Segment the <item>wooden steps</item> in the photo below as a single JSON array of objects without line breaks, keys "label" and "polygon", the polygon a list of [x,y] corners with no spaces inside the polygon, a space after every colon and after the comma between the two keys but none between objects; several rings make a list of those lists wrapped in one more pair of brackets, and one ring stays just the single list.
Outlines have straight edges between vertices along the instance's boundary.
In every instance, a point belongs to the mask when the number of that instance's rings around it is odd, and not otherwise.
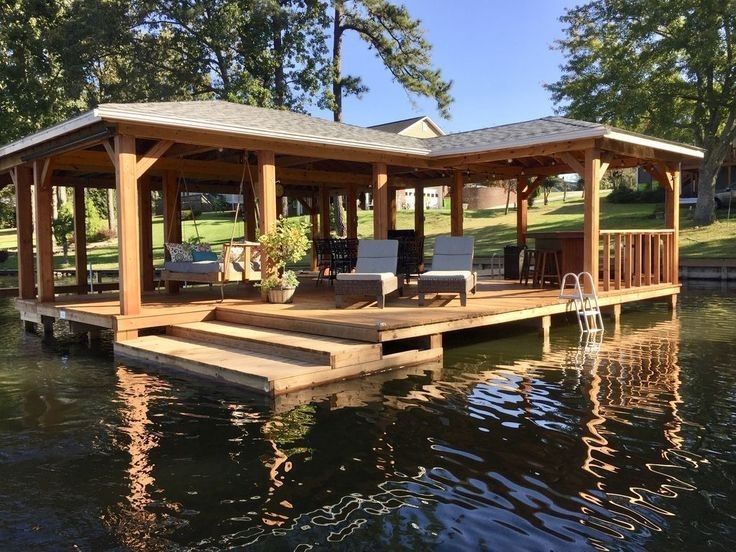
[{"label": "wooden steps", "polygon": [[167,335],[147,336],[114,343],[115,354],[141,363],[165,366],[206,377],[244,386],[255,391],[273,396],[288,392],[395,368],[442,360],[442,349],[412,350],[383,356],[381,344],[256,327],[218,321],[206,321],[175,325],[167,328]]},{"label": "wooden steps", "polygon": [[335,368],[378,360],[381,358],[381,345],[377,344],[365,343],[333,337],[312,335],[275,329],[262,328],[220,321],[208,321],[170,326],[167,330],[167,334],[189,340],[201,341],[245,350],[277,355],[298,360],[308,360]]}]

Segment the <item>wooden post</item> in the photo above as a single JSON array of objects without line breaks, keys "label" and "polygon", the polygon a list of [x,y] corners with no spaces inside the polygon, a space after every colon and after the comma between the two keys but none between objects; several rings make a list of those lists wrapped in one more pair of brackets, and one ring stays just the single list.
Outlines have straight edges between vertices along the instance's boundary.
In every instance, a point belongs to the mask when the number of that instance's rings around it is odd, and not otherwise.
[{"label": "wooden post", "polygon": [[517,226],[516,230],[517,236],[517,245],[521,246],[526,244],[526,237],[528,225],[528,195],[529,181],[527,177],[523,176],[517,177],[516,200],[517,205],[516,214],[516,218]]},{"label": "wooden post", "polygon": [[319,187],[320,201],[319,213],[320,225],[320,234],[324,240],[330,238],[330,232],[331,228],[330,223],[330,196],[329,189],[323,185]]},{"label": "wooden post", "polygon": [[347,203],[346,207],[347,225],[347,237],[351,239],[356,239],[358,235],[357,201],[357,187],[354,183],[348,186],[346,199]]},{"label": "wooden post", "polygon": [[141,276],[139,220],[139,199],[136,166],[137,159],[135,137],[127,135],[115,135],[115,140],[117,207],[118,211],[119,289],[121,315],[135,315],[141,312]]},{"label": "wooden post", "polygon": [[32,203],[32,188],[34,177],[33,169],[25,166],[16,167],[15,189],[16,195],[16,217],[18,252],[18,275],[19,297],[23,299],[32,299],[36,296],[34,276],[34,269]]},{"label": "wooden post", "polygon": [[374,163],[372,176],[373,196],[373,209],[374,239],[387,239],[388,231],[388,190],[387,167],[385,163]]},{"label": "wooden post", "polygon": [[34,186],[36,191],[35,196],[35,226],[37,257],[37,276],[38,298],[39,302],[54,302],[53,249],[52,222],[52,191],[51,178],[52,168],[50,159],[34,161]]},{"label": "wooden post", "polygon": [[152,220],[153,216],[151,198],[151,182],[149,176],[144,176],[139,179],[139,206],[140,228],[140,247],[141,269],[141,289],[144,291],[154,291],[153,243],[152,232]]},{"label": "wooden post", "polygon": [[[177,184],[177,174],[173,171],[169,170],[164,172],[162,184],[163,216],[163,241],[166,243],[181,243],[182,239],[181,212],[181,199]],[[180,282],[166,281],[166,293],[173,294],[178,293]],[[166,260],[170,260],[168,251],[164,251]]]},{"label": "wooden post", "polygon": [[454,176],[451,194],[451,236],[463,236],[463,214],[462,195],[464,184],[463,172],[455,169],[453,176]]},{"label": "wooden post", "polygon": [[74,235],[75,257],[75,267],[77,290],[79,294],[85,294],[88,292],[87,271],[87,250],[86,219],[85,188],[81,186],[74,187]]},{"label": "wooden post", "polygon": [[258,237],[256,230],[257,226],[256,205],[256,200],[252,188],[249,186],[245,188],[243,202],[245,229],[245,236],[247,241],[256,242]]},{"label": "wooden post", "polygon": [[397,222],[397,189],[389,187],[387,191],[388,197],[387,227],[388,230],[395,230]]},{"label": "wooden post", "polygon": [[671,179],[672,189],[668,185],[665,189],[665,223],[667,228],[673,231],[669,258],[670,268],[669,266],[671,282],[675,285],[679,283],[679,199],[681,183],[681,173],[679,169],[670,172],[669,170],[667,176]]},{"label": "wooden post", "polygon": [[310,199],[309,203],[311,208],[310,213],[310,230],[312,242],[312,252],[310,264],[310,269],[313,273],[317,271],[317,258],[316,249],[314,241],[315,239],[319,238],[319,216],[317,205],[317,198],[316,194],[313,194]]},{"label": "wooden post", "polygon": [[[270,231],[276,221],[276,197],[275,156],[273,151],[258,151],[258,178],[256,192],[259,205],[259,228],[261,233],[264,234]],[[270,263],[267,259],[262,258],[261,267],[261,275],[264,279],[270,275],[272,271]]]},{"label": "wooden post", "polygon": [[424,237],[424,220],[425,222],[424,210],[425,205],[424,198],[424,184],[419,184],[415,186],[415,197],[414,220],[414,225],[415,235],[419,238]]},{"label": "wooden post", "polygon": [[600,204],[600,191],[599,186],[602,175],[601,158],[600,150],[589,149],[585,151],[584,200],[584,271],[589,272],[597,286],[599,274]]}]

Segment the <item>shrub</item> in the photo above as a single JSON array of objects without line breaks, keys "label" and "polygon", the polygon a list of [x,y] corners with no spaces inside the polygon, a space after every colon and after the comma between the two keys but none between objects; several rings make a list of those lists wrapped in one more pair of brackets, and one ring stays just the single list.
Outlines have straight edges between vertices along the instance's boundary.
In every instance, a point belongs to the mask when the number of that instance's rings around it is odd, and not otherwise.
[{"label": "shrub", "polygon": [[614,203],[660,203],[664,201],[665,197],[665,193],[663,188],[658,188],[651,190],[646,190],[640,191],[634,190],[624,187],[618,187],[611,192],[608,196],[608,201]]},{"label": "shrub", "polygon": [[93,236],[99,233],[105,223],[102,218],[95,202],[91,197],[86,197],[85,202],[86,220],[85,224],[87,236]]}]

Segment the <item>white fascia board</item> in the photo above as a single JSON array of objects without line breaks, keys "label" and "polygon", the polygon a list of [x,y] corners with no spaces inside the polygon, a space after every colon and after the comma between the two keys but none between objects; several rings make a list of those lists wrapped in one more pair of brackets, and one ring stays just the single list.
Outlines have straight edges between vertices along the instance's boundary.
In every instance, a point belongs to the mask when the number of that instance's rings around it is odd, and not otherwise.
[{"label": "white fascia board", "polygon": [[19,151],[72,132],[100,121],[101,119],[96,109],[77,116],[69,120],[20,139],[4,146],[0,148],[0,158],[5,157]]},{"label": "white fascia board", "polygon": [[223,133],[250,137],[285,140],[292,142],[311,144],[317,144],[367,150],[413,155],[425,157],[429,155],[429,149],[384,145],[376,142],[368,143],[352,140],[332,138],[280,131],[267,130],[243,126],[206,122],[166,116],[144,114],[101,106],[98,110],[101,117],[105,120],[148,124]]},{"label": "white fascia board", "polygon": [[432,149],[432,158],[446,157],[460,155],[491,152],[535,146],[553,143],[603,137],[605,134],[605,128],[597,128],[578,131],[536,136],[518,140],[505,142],[491,147],[485,145],[479,145],[468,148],[464,147],[437,149]]},{"label": "white fascia board", "polygon": [[670,142],[662,141],[644,136],[630,134],[613,130],[606,133],[604,137],[619,141],[652,148],[697,158],[704,158],[704,152],[698,148]]}]

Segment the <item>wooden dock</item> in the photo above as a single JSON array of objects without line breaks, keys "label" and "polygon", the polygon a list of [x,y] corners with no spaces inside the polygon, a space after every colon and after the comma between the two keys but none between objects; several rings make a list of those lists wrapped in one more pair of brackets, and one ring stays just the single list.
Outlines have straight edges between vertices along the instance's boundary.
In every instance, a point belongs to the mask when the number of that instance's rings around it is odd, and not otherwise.
[{"label": "wooden dock", "polygon": [[[23,320],[47,325],[56,320],[67,320],[73,331],[113,330],[115,354],[141,364],[156,364],[239,385],[271,396],[386,370],[442,361],[442,334],[449,332],[526,320],[538,321],[541,330],[548,331],[552,316],[566,314],[570,307],[558,299],[558,290],[529,288],[510,281],[480,280],[477,294],[468,298],[468,307],[461,307],[458,300],[450,297],[438,297],[419,308],[413,286],[408,286],[404,297],[391,299],[384,310],[365,302],[358,302],[345,309],[335,309],[333,292],[328,285],[317,287],[311,282],[304,283],[298,290],[293,305],[263,304],[257,291],[245,286],[229,287],[224,301],[218,302],[216,294],[201,288],[185,289],[180,295],[145,294],[140,315],[121,315],[117,295],[110,294],[64,297],[50,303],[18,299],[16,305]],[[600,295],[600,304],[619,313],[621,304],[649,299],[671,299],[679,292],[679,287],[667,284],[605,292]]]}]

